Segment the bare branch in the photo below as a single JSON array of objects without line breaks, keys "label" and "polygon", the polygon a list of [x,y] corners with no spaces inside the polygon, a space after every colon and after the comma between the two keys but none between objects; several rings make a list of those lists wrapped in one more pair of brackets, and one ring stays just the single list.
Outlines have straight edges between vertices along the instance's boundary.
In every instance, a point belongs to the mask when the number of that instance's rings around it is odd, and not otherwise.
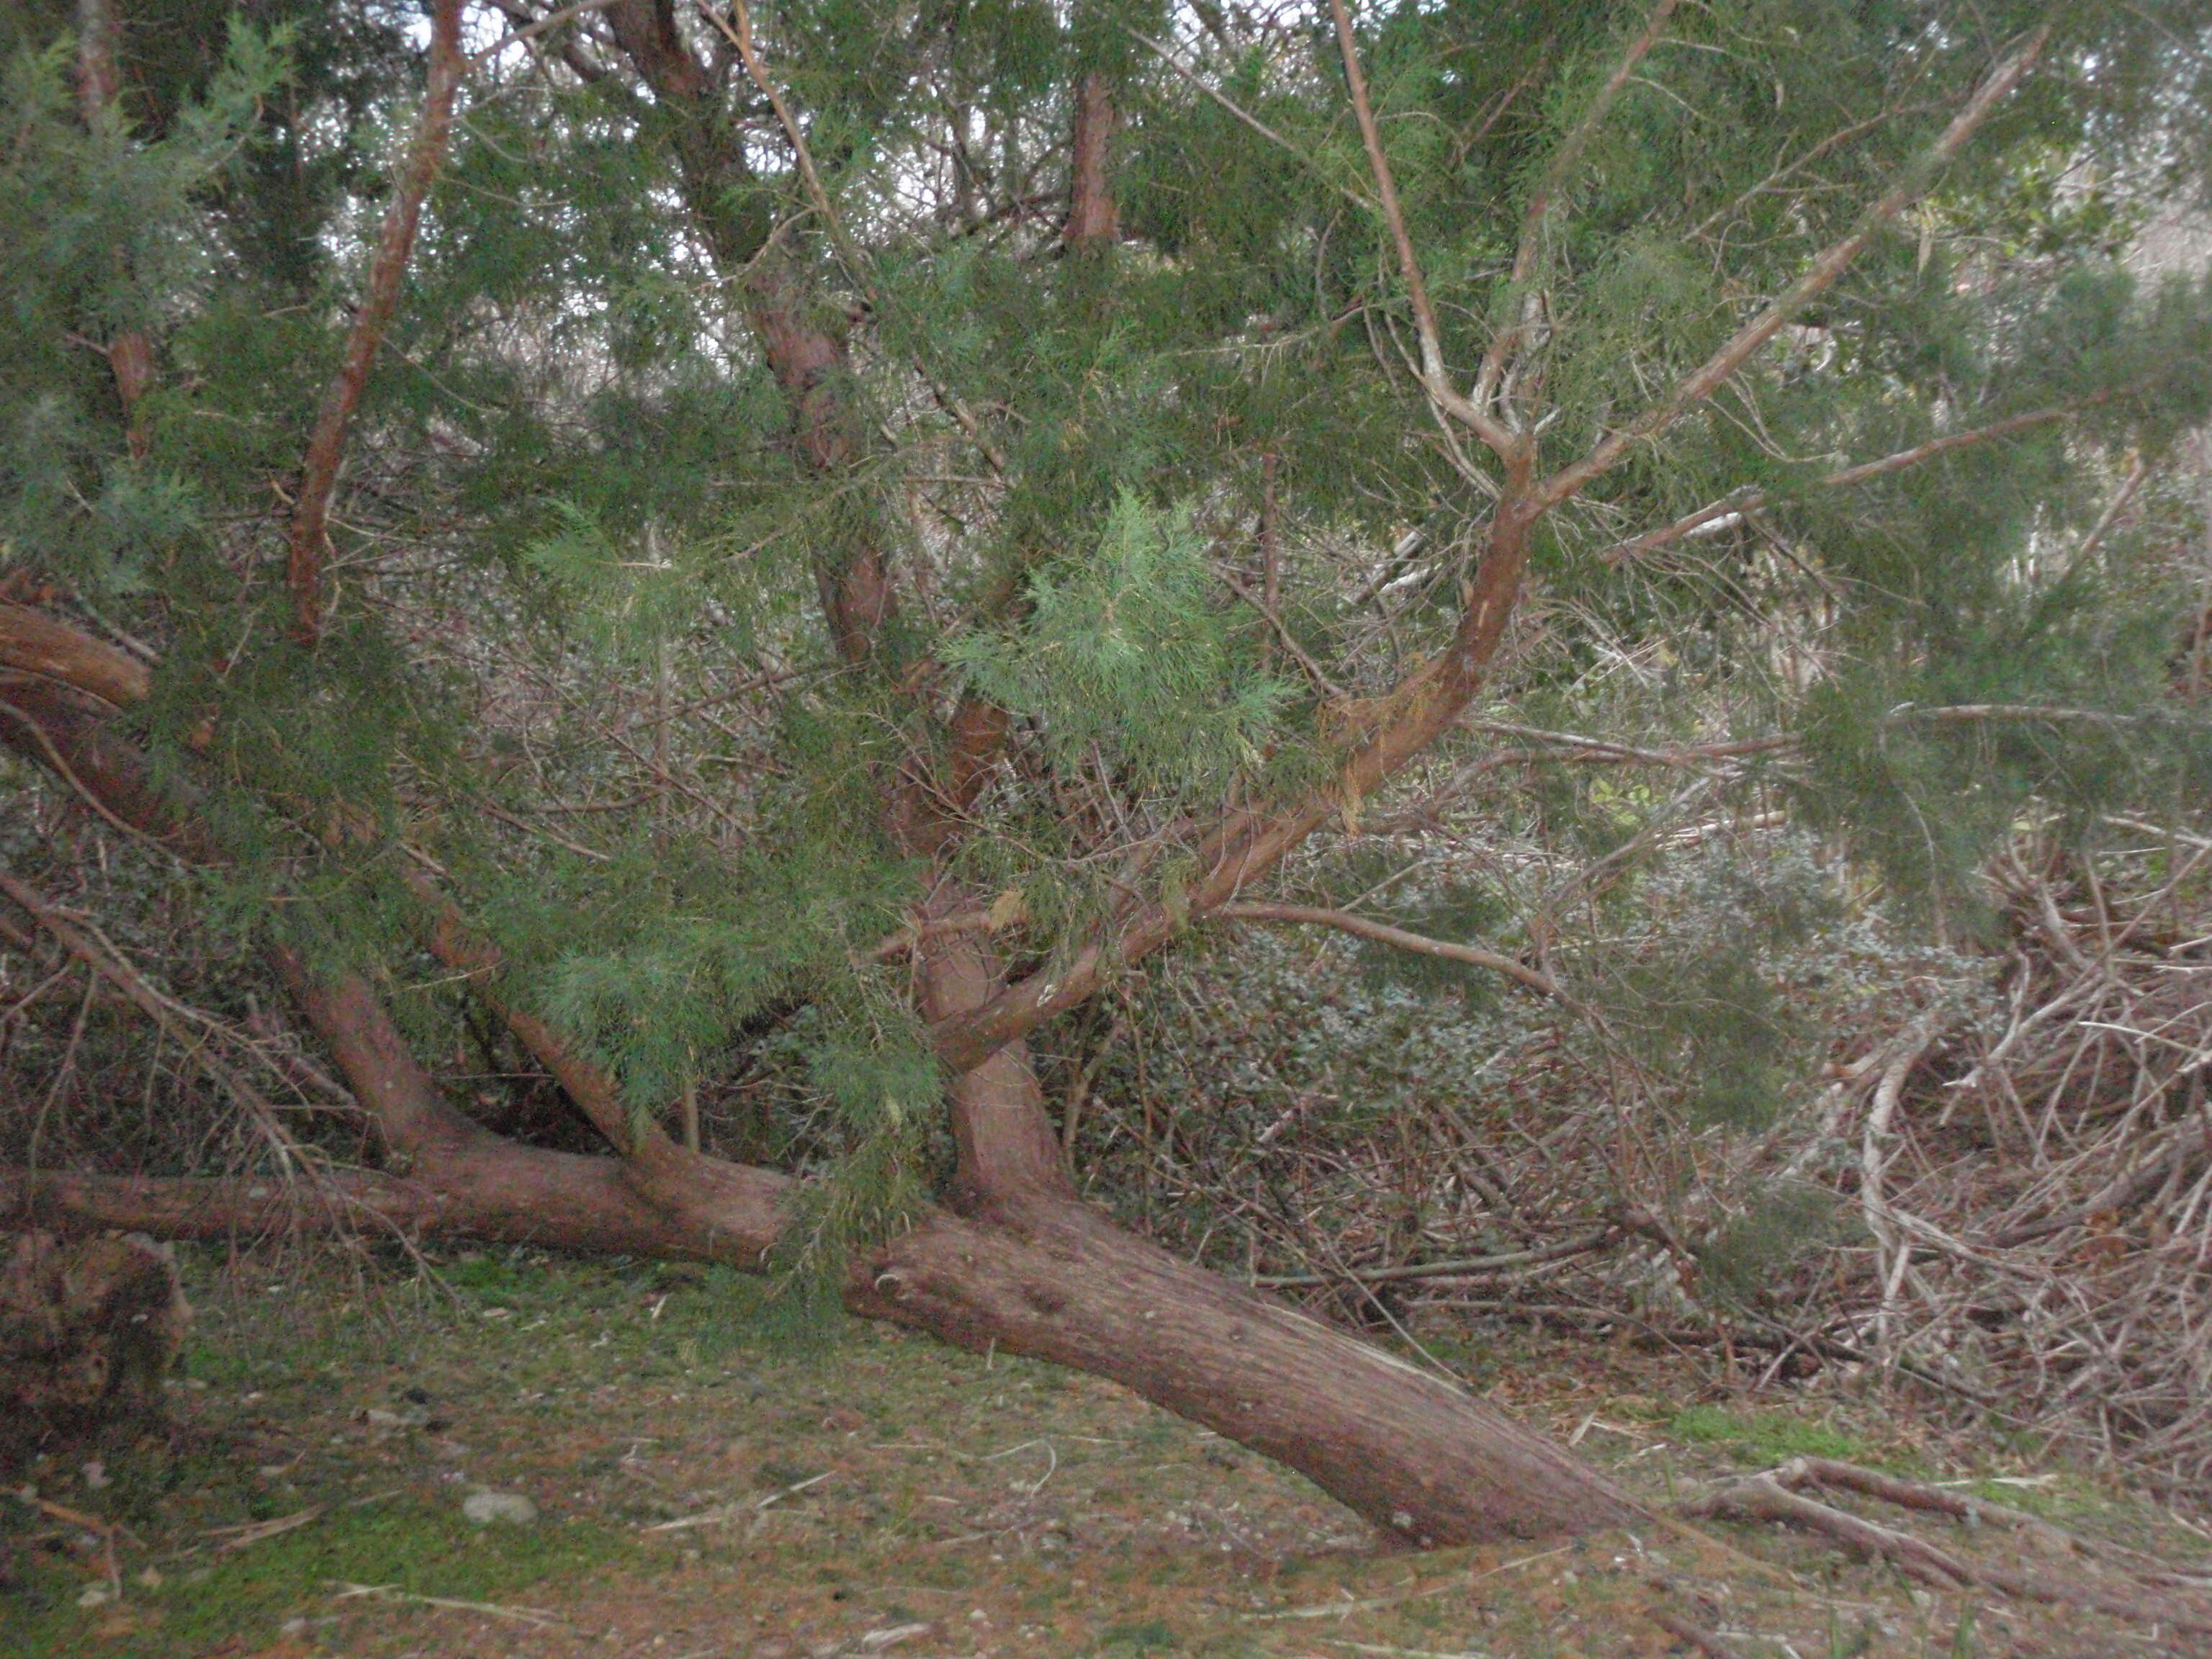
[{"label": "bare branch", "polygon": [[495,59],[512,46],[527,42],[586,14],[606,9],[619,0],[578,0],[532,21],[519,26],[489,46],[474,55],[469,61],[470,68],[479,68]]},{"label": "bare branch", "polygon": [[446,152],[458,89],[469,64],[460,53],[461,0],[437,0],[433,11],[428,77],[422,116],[397,180],[338,373],[325,393],[309,444],[290,530],[287,577],[293,595],[295,635],[312,644],[322,633],[326,600],[322,571],[330,511],[349,430],[375,356],[393,315],[430,182]]},{"label": "bare branch", "polygon": [[[1443,356],[1440,331],[1401,208],[1395,185],[1369,100],[1352,27],[1344,0],[1329,0],[1350,94],[1378,192],[1381,210],[1394,243],[1413,313],[1421,350],[1421,381],[1431,401],[1474,431],[1502,459],[1508,457],[1516,442],[1514,434],[1453,387]],[[1676,0],[1661,0],[1662,10],[1670,9]]]},{"label": "bare branch", "polygon": [[[1565,188],[1567,178],[1620,94],[1657,42],[1679,0],[1657,0],[1641,30],[1579,120],[1554,152],[1542,180],[1526,206],[1508,292],[1516,300],[1534,276],[1543,233]],[[1523,325],[1518,316],[1492,341],[1479,372],[1472,401],[1477,407],[1487,410],[1495,396],[1509,356],[1520,341]]]},{"label": "bare branch", "polygon": [[[1950,434],[1820,477],[1813,482],[1824,488],[1845,488],[1902,471],[1951,452],[2057,422],[2145,389],[2140,381],[2020,414],[1979,427]],[[1687,538],[1715,522],[1755,510],[1771,500],[1770,493],[1748,485],[1667,526],[1606,548],[1600,556],[1607,563],[1616,564]]]},{"label": "bare branch", "polygon": [[1564,1261],[1599,1249],[1615,1237],[1614,1229],[1607,1227],[1583,1236],[1538,1249],[1471,1258],[1372,1269],[1349,1269],[1334,1273],[1315,1273],[1256,1277],[1249,1281],[1255,1288],[1315,1288],[1352,1280],[1364,1285],[1439,1279],[1489,1276],[1532,1267]]}]

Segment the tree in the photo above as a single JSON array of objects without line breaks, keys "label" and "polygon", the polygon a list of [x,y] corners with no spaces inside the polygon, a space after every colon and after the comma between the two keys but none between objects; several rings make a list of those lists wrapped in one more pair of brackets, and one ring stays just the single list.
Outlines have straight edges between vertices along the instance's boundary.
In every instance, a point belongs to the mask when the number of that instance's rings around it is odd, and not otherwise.
[{"label": "tree", "polygon": [[[1684,543],[1806,572],[1835,611],[1836,664],[1793,706],[1821,760],[1808,801],[1942,895],[2017,800],[2121,741],[2136,760],[2196,741],[2160,711],[2155,596],[2100,589],[2088,567],[2023,580],[2020,561],[2084,518],[2114,455],[2155,453],[2204,410],[2206,295],[2133,289],[2113,258],[2124,204],[2076,163],[2130,159],[2193,188],[2204,9],[1731,4],[1238,11],[795,0],[777,9],[435,4],[428,23],[368,7],[261,33],[185,0],[161,32],[85,0],[72,46],[50,14],[11,23],[15,136],[0,188],[19,337],[0,369],[13,434],[2,483],[16,599],[0,613],[0,732],[283,980],[374,1133],[359,1162],[270,1122],[257,1170],[116,1174],[22,1163],[0,1177],[9,1214],[192,1237],[365,1214],[409,1231],[786,1267],[866,1315],[1097,1371],[1299,1469],[1384,1528],[1419,1544],[1590,1528],[1633,1512],[1609,1480],[1448,1383],[1160,1251],[1081,1200],[1044,1107],[1030,1042],[1208,919],[1329,920],[1255,900],[1285,860],[1472,744],[1485,703],[1544,695],[1502,672],[1540,586],[1569,659],[1603,631],[1713,630],[1701,591],[1645,565]],[[504,1137],[457,1105],[425,1061],[478,1011],[495,1017],[605,1140],[592,1156]],[[785,1135],[781,1169],[709,1156],[665,1127],[669,1109],[741,1051],[778,1055],[820,1112]],[[93,973],[130,993],[131,969],[22,882],[10,899]],[[1968,803],[1929,834],[1914,791],[1970,776]],[[325,165],[319,193],[269,160],[289,145]],[[234,1109],[259,1113],[250,1079],[212,1077]]]}]

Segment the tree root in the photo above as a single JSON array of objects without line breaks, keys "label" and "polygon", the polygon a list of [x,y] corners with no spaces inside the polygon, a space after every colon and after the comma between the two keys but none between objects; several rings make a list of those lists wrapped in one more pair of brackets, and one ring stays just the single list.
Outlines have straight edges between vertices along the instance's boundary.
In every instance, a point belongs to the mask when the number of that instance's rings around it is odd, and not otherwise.
[{"label": "tree root", "polygon": [[[1800,1456],[1771,1470],[1736,1480],[1683,1506],[1683,1513],[1695,1517],[1765,1521],[1797,1526],[1868,1556],[1888,1560],[1910,1577],[1949,1593],[1980,1587],[2051,1605],[2071,1604],[2132,1620],[2163,1624],[2187,1632],[2212,1632],[2212,1607],[2201,1601],[2151,1595],[2144,1589],[2116,1587],[2041,1566],[2033,1571],[1967,1559],[1909,1533],[1886,1527],[1804,1494],[1808,1491],[1849,1491],[1907,1509],[1949,1516],[1969,1526],[1991,1522],[2022,1534],[2048,1555],[2103,1556],[2118,1561],[2133,1555],[2093,1543],[2021,1510],[1829,1459]],[[2187,1585],[2180,1574],[2124,1565],[2136,1586]]]}]

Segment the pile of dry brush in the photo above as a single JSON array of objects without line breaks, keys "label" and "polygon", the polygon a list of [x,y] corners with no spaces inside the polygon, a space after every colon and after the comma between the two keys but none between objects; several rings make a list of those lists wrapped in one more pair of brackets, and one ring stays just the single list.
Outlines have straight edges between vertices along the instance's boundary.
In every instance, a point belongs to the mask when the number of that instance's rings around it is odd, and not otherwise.
[{"label": "pile of dry brush", "polygon": [[[1066,1059],[1062,1088],[1090,1087],[1082,1159],[1158,1226],[1182,1225],[1186,1247],[1378,1331],[1440,1331],[1455,1318],[1546,1323],[1694,1355],[1717,1386],[1749,1391],[1802,1383],[1911,1389],[1924,1410],[2113,1468],[2197,1503],[2212,1499],[2212,1125],[2204,1074],[2212,1060],[2212,840],[2119,819],[2109,850],[2085,858],[2026,838],[1990,872],[2005,947],[1965,953],[1899,945],[1852,997],[1831,996],[1816,1023],[1828,1048],[1777,1123],[1699,1126],[1589,1009],[1529,1000],[1479,1033],[1495,1046],[1477,1089],[1413,1086],[1347,1135],[1351,1097],[1374,1079],[1307,1073],[1253,1111],[1236,1109],[1272,1060],[1287,1075],[1279,1021],[1258,1020],[1243,1042],[1217,981],[1147,1055],[1123,1025],[1115,1060]],[[1342,949],[1300,962],[1327,1024],[1356,970]],[[1394,1039],[1419,1048],[1453,1028],[1415,1022]],[[1206,1096],[1201,1110],[1173,1110],[1169,1095]],[[1760,858],[1761,823],[1735,849]]]}]

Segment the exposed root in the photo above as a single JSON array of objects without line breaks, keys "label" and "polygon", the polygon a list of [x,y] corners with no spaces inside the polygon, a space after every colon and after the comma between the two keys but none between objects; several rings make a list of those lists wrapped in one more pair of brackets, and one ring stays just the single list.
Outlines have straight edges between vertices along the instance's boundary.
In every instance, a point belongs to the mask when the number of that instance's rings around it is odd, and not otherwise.
[{"label": "exposed root", "polygon": [[2201,1600],[2152,1594],[2149,1588],[2198,1588],[2194,1581],[2167,1571],[2127,1566],[2131,1585],[2122,1587],[2055,1571],[2047,1561],[2029,1572],[2018,1567],[1966,1558],[1903,1530],[1886,1527],[1805,1494],[1810,1491],[1847,1491],[1919,1511],[1944,1514],[1970,1526],[1995,1523],[2028,1539],[2045,1554],[2144,1559],[2087,1540],[2022,1511],[1830,1459],[1800,1457],[1770,1470],[1732,1481],[1684,1506],[1683,1513],[1697,1517],[1773,1522],[1802,1528],[1866,1556],[1888,1560],[1910,1577],[1948,1593],[1979,1587],[2051,1605],[2071,1604],[2136,1621],[2160,1624],[2187,1632],[2212,1632],[2212,1606]]}]

